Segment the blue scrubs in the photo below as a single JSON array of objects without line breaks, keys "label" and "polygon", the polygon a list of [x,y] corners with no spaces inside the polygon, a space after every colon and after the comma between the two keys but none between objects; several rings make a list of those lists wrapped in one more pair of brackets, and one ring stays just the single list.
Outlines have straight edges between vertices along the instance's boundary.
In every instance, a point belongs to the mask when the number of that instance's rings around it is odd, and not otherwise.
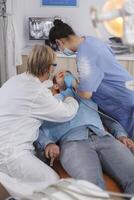
[{"label": "blue scrubs", "polygon": [[133,78],[117,61],[111,49],[104,43],[98,39],[93,37],[86,37],[85,41],[79,46],[77,56],[77,61],[78,71],[80,75],[80,81],[79,90],[84,91],[93,92],[93,99],[104,112],[115,119],[119,121],[121,125],[125,128],[130,137],[134,136],[134,92],[127,89],[125,86],[126,81],[134,80]]}]

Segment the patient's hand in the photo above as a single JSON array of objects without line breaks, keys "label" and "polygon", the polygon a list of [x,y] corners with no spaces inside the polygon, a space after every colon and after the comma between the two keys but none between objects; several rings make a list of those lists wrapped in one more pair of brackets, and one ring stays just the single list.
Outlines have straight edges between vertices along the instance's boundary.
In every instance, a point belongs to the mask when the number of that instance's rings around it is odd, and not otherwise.
[{"label": "patient's hand", "polygon": [[130,139],[124,136],[121,137],[117,139],[127,147],[132,150],[134,150],[134,142]]},{"label": "patient's hand", "polygon": [[60,154],[60,149],[58,145],[54,144],[48,144],[45,149],[45,154],[46,158],[51,159],[51,158],[54,159],[58,158]]}]

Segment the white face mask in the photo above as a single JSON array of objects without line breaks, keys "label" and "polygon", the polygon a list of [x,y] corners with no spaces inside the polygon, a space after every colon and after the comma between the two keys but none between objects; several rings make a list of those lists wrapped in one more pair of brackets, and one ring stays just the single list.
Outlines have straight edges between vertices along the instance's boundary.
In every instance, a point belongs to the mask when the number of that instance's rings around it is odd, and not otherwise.
[{"label": "white face mask", "polygon": [[51,80],[52,82],[53,78],[53,73],[48,73],[48,80]]},{"label": "white face mask", "polygon": [[47,88],[52,88],[53,86],[53,81],[48,79],[48,80],[45,81],[45,84]]},{"label": "white face mask", "polygon": [[66,56],[71,56],[75,54],[75,52],[67,48],[65,48],[63,52]]}]

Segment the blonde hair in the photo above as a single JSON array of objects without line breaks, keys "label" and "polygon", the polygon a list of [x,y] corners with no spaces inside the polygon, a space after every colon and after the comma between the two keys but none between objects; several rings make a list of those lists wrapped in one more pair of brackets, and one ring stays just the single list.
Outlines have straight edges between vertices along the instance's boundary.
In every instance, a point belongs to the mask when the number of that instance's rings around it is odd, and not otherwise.
[{"label": "blonde hair", "polygon": [[50,71],[49,70],[55,59],[55,54],[54,52],[49,46],[45,45],[38,45],[34,46],[34,47],[30,53],[28,57],[27,66],[27,72],[37,77],[42,76],[46,73]]}]

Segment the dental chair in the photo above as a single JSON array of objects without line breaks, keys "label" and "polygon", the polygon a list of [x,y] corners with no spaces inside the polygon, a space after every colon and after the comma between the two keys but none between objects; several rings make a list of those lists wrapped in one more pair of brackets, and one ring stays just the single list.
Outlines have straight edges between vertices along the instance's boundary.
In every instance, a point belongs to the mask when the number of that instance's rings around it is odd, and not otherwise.
[{"label": "dental chair", "polygon": [[4,200],[9,197],[10,197],[10,196],[6,190],[2,185],[0,182],[0,200]]},{"label": "dental chair", "polygon": [[[121,189],[115,181],[105,174],[104,173],[104,178],[106,185],[106,187],[107,191],[116,192],[122,193],[122,190]],[[70,177],[65,170],[64,170],[59,161],[55,161],[54,166],[54,170],[59,174],[60,178],[70,178]]]}]

